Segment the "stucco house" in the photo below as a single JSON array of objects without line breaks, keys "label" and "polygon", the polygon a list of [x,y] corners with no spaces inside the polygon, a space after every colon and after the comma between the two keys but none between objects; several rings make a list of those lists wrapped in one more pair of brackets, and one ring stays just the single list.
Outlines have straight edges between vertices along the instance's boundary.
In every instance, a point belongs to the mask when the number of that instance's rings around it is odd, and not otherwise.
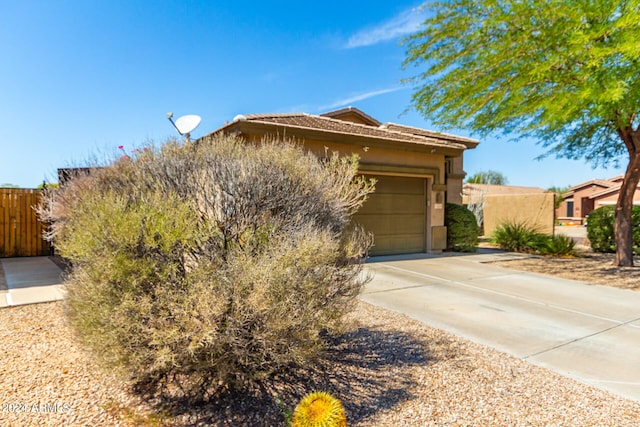
[{"label": "stucco house", "polygon": [[[570,190],[562,195],[563,200],[556,211],[557,218],[560,223],[569,224],[582,224],[591,211],[605,205],[615,205],[619,195],[621,185],[624,177],[620,175],[607,179],[595,179],[581,183],[570,188]],[[634,197],[634,205],[640,205],[640,185],[636,190]]]},{"label": "stucco house", "polygon": [[374,246],[370,255],[382,255],[441,251],[446,245],[446,229],[444,225],[444,210],[445,202],[461,204],[462,184],[465,173],[463,169],[463,154],[465,150],[474,148],[479,144],[478,140],[392,123],[382,123],[357,108],[349,107],[317,115],[301,113],[253,114],[236,116],[232,121],[200,139],[201,144],[216,133],[238,134],[251,143],[260,142],[264,137],[274,136],[291,139],[302,144],[304,148],[322,157],[328,152],[337,152],[344,155],[355,153],[360,157],[359,173],[377,179],[376,190],[354,219],[374,234]]}]

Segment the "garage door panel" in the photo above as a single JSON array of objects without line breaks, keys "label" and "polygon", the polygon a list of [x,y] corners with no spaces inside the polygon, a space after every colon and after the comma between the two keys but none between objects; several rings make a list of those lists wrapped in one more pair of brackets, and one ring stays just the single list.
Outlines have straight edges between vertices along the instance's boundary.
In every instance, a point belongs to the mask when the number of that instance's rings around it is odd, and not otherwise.
[{"label": "garage door panel", "polygon": [[375,194],[386,194],[390,193],[395,194],[424,194],[425,189],[424,184],[424,179],[400,177],[377,176],[373,178],[377,179]]},{"label": "garage door panel", "polygon": [[395,194],[377,194],[370,196],[360,212],[362,214],[388,214],[392,215],[397,214],[424,214],[425,202],[423,196]]},{"label": "garage door panel", "polygon": [[420,215],[372,215],[359,215],[356,221],[367,230],[378,230],[376,236],[380,235],[397,234],[423,234],[424,226],[424,216]]},{"label": "garage door panel", "polygon": [[387,255],[424,252],[424,241],[422,235],[412,235],[408,236],[404,235],[398,235],[394,236],[376,236],[374,246],[370,251],[371,256],[382,255]]}]

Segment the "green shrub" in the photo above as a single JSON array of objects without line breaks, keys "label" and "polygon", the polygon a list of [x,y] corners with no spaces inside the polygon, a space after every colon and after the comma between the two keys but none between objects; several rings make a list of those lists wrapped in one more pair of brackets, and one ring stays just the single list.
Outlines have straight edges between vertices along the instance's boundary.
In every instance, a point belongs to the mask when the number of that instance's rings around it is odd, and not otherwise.
[{"label": "green shrub", "polygon": [[445,206],[445,224],[447,228],[447,250],[463,252],[476,252],[478,245],[478,238],[480,231],[476,221],[476,218],[472,212],[464,206],[448,203]]},{"label": "green shrub", "polygon": [[615,238],[614,234],[615,212],[615,206],[604,206],[592,211],[589,215],[586,228],[587,228],[587,235],[592,249],[596,252],[601,252],[610,253],[615,252]]},{"label": "green shrub", "polygon": [[571,256],[575,255],[575,241],[570,237],[563,234],[557,234],[552,236],[547,236],[542,246],[538,247],[537,250],[541,253],[545,255],[550,255]]},{"label": "green shrub", "polygon": [[[612,253],[616,251],[615,237],[614,233],[615,217],[615,206],[611,205],[601,207],[592,211],[589,215],[587,223],[587,235],[592,249],[596,252]],[[634,205],[632,213],[633,235],[633,251],[635,255],[640,255],[640,207]]]},{"label": "green shrub", "polygon": [[357,176],[357,159],[334,156],[321,160],[288,143],[267,142],[250,146],[232,137],[217,137],[186,145],[170,142],[158,149],[150,148],[72,181],[57,191],[52,190],[42,211],[52,223],[52,236],[60,253],[72,261],[74,268],[68,279],[68,312],[71,323],[107,368],[120,370],[146,391],[157,391],[168,385],[179,385],[186,395],[201,396],[221,386],[241,387],[291,363],[305,363],[315,357],[322,346],[320,331],[341,329],[345,315],[366,280],[360,275],[362,262],[372,243],[372,236],[351,225],[350,218],[373,190],[373,183]]},{"label": "green shrub", "polygon": [[519,252],[536,252],[540,248],[546,245],[548,238],[534,227],[522,222],[508,221],[497,226],[491,237],[492,241],[502,249]]},{"label": "green shrub", "polygon": [[517,252],[534,253],[545,255],[552,255],[571,256],[575,255],[575,241],[569,237],[563,234],[549,235],[539,232],[537,228],[522,222],[509,221],[499,225],[491,236],[493,242],[503,249]]}]

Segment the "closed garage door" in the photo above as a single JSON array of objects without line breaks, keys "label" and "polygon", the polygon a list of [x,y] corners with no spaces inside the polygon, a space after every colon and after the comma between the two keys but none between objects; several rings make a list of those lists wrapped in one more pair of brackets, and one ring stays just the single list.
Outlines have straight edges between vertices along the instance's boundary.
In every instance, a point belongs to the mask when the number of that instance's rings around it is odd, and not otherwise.
[{"label": "closed garage door", "polygon": [[376,181],[376,192],[371,195],[359,212],[355,215],[354,220],[364,226],[364,228],[374,234],[374,247],[370,250],[370,255],[382,255],[425,252],[426,208],[426,183],[424,178],[418,178],[375,176]]}]

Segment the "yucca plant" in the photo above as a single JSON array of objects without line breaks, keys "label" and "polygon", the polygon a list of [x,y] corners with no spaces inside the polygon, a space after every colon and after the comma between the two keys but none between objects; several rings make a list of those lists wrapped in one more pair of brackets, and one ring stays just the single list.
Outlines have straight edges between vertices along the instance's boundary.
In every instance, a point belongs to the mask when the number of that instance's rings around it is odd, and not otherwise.
[{"label": "yucca plant", "polygon": [[292,427],[347,427],[346,415],[345,411],[340,401],[327,392],[314,392],[304,397],[297,406],[293,415]]},{"label": "yucca plant", "polygon": [[545,245],[548,237],[541,233],[534,227],[523,222],[509,221],[503,223],[498,226],[492,235],[492,241],[497,244],[500,248],[512,251],[521,252],[534,252]]},{"label": "yucca plant", "polygon": [[571,256],[575,254],[575,241],[570,237],[563,234],[558,234],[549,237],[546,241],[544,246],[540,248],[540,252],[546,255],[554,255]]}]

